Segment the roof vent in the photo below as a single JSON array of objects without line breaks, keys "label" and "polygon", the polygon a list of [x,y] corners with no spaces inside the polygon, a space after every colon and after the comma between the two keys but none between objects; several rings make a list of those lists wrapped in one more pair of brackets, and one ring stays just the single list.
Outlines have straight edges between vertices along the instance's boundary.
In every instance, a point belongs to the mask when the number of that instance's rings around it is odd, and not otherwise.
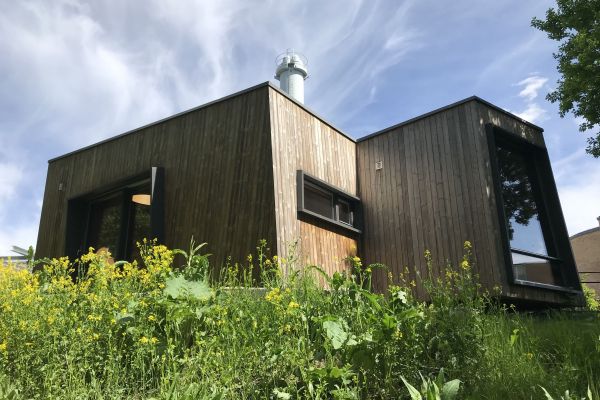
[{"label": "roof vent", "polygon": [[304,103],[304,80],[308,77],[307,64],[307,58],[291,49],[288,49],[286,52],[278,56],[276,60],[277,67],[276,69],[275,78],[280,81],[280,88],[298,102]]}]

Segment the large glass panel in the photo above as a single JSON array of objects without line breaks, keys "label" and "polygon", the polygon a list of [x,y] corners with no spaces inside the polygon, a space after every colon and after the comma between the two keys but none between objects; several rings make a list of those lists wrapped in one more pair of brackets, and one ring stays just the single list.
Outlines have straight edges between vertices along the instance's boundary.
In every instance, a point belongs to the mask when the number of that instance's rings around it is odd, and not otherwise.
[{"label": "large glass panel", "polygon": [[499,172],[501,183],[503,203],[511,248],[515,248],[542,255],[548,255],[540,220],[539,206],[536,200],[533,185],[534,179],[532,165],[522,152],[516,151],[511,148],[500,145],[497,149]]},{"label": "large glass panel", "polygon": [[117,197],[103,201],[95,202],[91,204],[90,217],[90,225],[88,233],[88,246],[92,246],[97,250],[104,249],[108,250],[114,257],[117,254],[121,230],[122,208],[120,199]]},{"label": "large glass panel", "polygon": [[560,285],[560,281],[554,274],[551,261],[545,259],[534,257],[512,252],[513,269],[515,278],[519,280],[529,281],[555,285]]},{"label": "large glass panel", "polygon": [[308,183],[306,183],[304,187],[304,208],[308,210],[331,219],[334,219],[333,195],[318,188]]}]

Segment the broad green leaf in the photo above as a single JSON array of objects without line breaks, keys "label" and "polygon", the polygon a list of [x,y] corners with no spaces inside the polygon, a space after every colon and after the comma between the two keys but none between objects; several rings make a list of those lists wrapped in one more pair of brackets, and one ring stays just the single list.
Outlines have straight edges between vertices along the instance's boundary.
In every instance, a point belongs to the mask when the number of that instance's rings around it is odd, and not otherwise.
[{"label": "broad green leaf", "polygon": [[441,393],[442,400],[451,400],[455,399],[457,395],[460,388],[460,385],[461,381],[457,379],[453,380],[445,383],[442,388]]},{"label": "broad green leaf", "polygon": [[334,349],[339,349],[345,344],[348,339],[348,334],[345,329],[344,325],[338,321],[327,320],[323,322],[323,328],[325,332],[327,337],[331,342]]},{"label": "broad green leaf", "polygon": [[397,323],[396,319],[392,316],[388,314],[385,314],[382,318],[381,323],[382,321],[382,324],[386,329],[391,330],[395,329],[397,327]]},{"label": "broad green leaf", "polygon": [[408,390],[412,400],[423,400],[421,395],[417,389],[409,383],[407,382],[405,378],[401,376],[401,378]]},{"label": "broad green leaf", "polygon": [[178,276],[170,278],[166,280],[164,292],[165,295],[174,299],[182,297],[192,297],[201,301],[208,301],[214,294],[206,282],[202,281],[191,281],[187,280],[181,275]]}]

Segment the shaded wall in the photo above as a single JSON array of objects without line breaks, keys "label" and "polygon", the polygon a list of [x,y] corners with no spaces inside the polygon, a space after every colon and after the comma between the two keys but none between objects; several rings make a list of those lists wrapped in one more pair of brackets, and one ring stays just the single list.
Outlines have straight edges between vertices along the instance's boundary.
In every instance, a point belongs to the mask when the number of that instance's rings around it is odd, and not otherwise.
[{"label": "shaded wall", "polygon": [[[424,255],[425,250],[430,250],[433,257],[433,276],[442,276],[447,263],[458,265],[463,255],[463,245],[466,240],[472,242],[475,270],[485,288],[492,289],[498,285],[504,296],[559,303],[565,300],[565,295],[542,289],[517,287],[508,283],[498,216],[485,126],[490,123],[543,146],[542,131],[475,99],[452,105],[406,122],[359,141],[357,145],[359,196],[363,202],[365,229],[362,239],[362,252],[367,262],[382,262],[390,267],[396,277],[408,266],[410,278],[417,282],[417,295],[425,297],[424,289],[415,275],[415,270],[425,277],[428,273]],[[375,279],[376,287],[385,289],[387,279],[384,273],[378,273]],[[375,164],[380,160],[384,167],[376,171]]]},{"label": "shaded wall", "polygon": [[262,85],[181,114],[50,162],[49,166],[37,246],[38,256],[64,256],[67,206],[68,199],[80,196],[124,178],[147,172],[153,166],[163,167],[165,172],[165,242],[169,247],[187,249],[192,234],[197,242],[209,242],[204,250],[210,253],[213,265],[220,265],[229,254],[236,260],[243,260],[247,254],[254,252],[258,240],[265,238],[271,243],[275,243],[275,224],[271,143],[269,128],[269,105],[268,86]]}]

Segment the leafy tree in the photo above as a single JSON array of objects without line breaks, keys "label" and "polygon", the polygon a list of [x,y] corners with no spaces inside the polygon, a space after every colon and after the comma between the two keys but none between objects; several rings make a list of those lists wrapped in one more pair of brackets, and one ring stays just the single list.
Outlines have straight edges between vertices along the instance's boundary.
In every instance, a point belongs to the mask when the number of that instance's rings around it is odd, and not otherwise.
[{"label": "leafy tree", "polygon": [[[575,116],[584,118],[578,129],[582,132],[600,127],[600,0],[557,0],[557,9],[551,8],[547,10],[545,20],[533,18],[531,24],[536,28],[547,33],[549,38],[560,42],[559,51],[553,54],[558,63],[557,69],[563,76],[557,81],[558,87],[546,97],[550,102],[559,102],[559,112],[561,117],[571,111]],[[595,157],[600,157],[600,131],[596,131],[588,140],[587,152]]]}]

